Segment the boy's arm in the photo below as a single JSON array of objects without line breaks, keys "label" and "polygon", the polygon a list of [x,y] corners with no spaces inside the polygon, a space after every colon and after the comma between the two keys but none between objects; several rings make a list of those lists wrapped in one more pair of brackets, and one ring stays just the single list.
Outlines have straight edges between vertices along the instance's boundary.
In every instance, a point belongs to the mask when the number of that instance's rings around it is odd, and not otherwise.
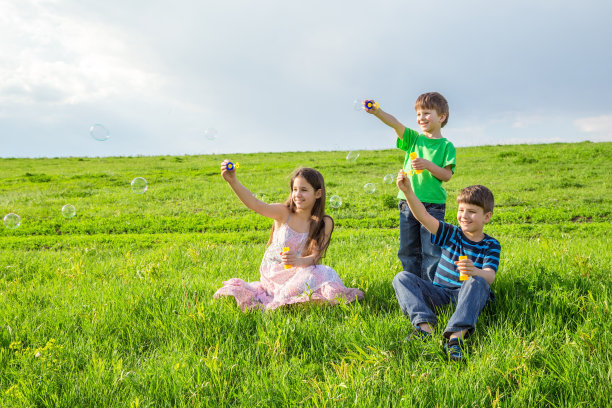
[{"label": "boy's arm", "polygon": [[428,170],[434,177],[443,182],[449,182],[453,174],[454,163],[456,159],[456,151],[453,145],[450,143],[445,147],[444,160],[445,167],[441,167],[434,163],[426,159],[416,158],[411,161],[412,168],[416,170]]},{"label": "boy's arm", "polygon": [[440,180],[444,182],[449,182],[453,174],[451,170],[452,166],[450,165],[443,167],[438,166],[432,162],[430,162],[430,164],[427,169],[428,169],[433,176]]},{"label": "boy's arm", "polygon": [[474,266],[473,262],[469,259],[464,259],[459,261],[455,261],[455,263],[460,272],[470,276],[479,276],[483,278],[491,285],[494,281],[496,276],[496,272],[490,268],[485,268],[481,269]]},{"label": "boy's arm", "polygon": [[411,161],[412,168],[416,170],[427,170],[435,177],[439,180],[445,182],[449,182],[453,174],[451,168],[452,168],[451,164],[445,167],[441,167],[430,161],[422,158],[416,158]]},{"label": "boy's arm", "polygon": [[439,222],[436,218],[429,214],[422,203],[416,196],[411,186],[411,184],[407,176],[403,170],[400,170],[397,180],[397,186],[404,194],[411,211],[414,216],[431,234],[436,235],[439,227]]},{"label": "boy's arm", "polygon": [[394,129],[399,139],[402,140],[406,127],[395,118],[395,117],[379,108],[373,107],[372,109],[366,110],[366,112],[374,115],[384,123]]}]

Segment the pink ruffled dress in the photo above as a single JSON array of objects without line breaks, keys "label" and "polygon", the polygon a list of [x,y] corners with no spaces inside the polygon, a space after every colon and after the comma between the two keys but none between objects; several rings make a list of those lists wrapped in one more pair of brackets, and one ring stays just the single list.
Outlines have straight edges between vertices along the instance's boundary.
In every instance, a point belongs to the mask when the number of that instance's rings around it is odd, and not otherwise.
[{"label": "pink ruffled dress", "polygon": [[233,278],[223,282],[223,287],[217,290],[213,297],[228,296],[234,296],[241,310],[259,308],[266,310],[271,310],[284,305],[312,301],[323,301],[329,303],[336,303],[339,298],[349,302],[364,298],[363,292],[356,288],[347,288],[338,275],[332,268],[324,265],[313,265],[306,267],[294,267],[285,269],[280,257],[283,247],[288,247],[301,254],[307,241],[308,233],[300,233],[292,230],[286,222],[273,232],[273,240],[265,253],[260,267],[261,281],[248,283],[238,278]]}]

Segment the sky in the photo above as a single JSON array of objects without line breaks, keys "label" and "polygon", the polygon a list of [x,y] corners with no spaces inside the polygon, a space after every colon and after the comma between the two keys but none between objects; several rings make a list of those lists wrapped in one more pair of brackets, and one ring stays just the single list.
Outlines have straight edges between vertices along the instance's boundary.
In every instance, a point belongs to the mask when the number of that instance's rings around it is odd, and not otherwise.
[{"label": "sky", "polygon": [[[354,100],[373,99],[407,127],[417,128],[413,102],[421,93],[437,90],[449,101],[450,118],[442,134],[457,146],[590,141],[612,141],[612,23],[612,2],[606,0],[561,1],[487,0],[381,0],[375,1],[291,0],[186,0],[180,1],[0,0],[0,157],[36,157],[174,155],[333,150],[348,151],[395,148],[395,132],[367,113],[354,109]],[[107,141],[94,140],[89,131],[93,124],[101,124],[110,132]]]}]

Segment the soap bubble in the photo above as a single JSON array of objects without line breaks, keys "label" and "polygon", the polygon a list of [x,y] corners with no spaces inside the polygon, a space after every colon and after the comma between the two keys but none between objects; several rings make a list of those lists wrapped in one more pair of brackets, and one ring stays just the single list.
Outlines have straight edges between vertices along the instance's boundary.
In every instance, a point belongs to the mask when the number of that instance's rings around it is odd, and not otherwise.
[{"label": "soap bubble", "polygon": [[15,229],[19,227],[20,225],[20,220],[21,222],[19,215],[12,213],[6,214],[3,220],[5,227],[9,229]]},{"label": "soap bubble", "polygon": [[138,177],[133,179],[131,183],[131,187],[133,192],[139,194],[143,194],[147,191],[148,187],[147,180],[141,177]]},{"label": "soap bubble", "polygon": [[103,125],[99,124],[94,124],[90,127],[89,131],[90,135],[96,140],[100,141],[104,141],[108,139],[110,135],[109,131]]},{"label": "soap bubble", "polygon": [[363,100],[359,99],[355,99],[354,101],[353,99],[353,110],[358,111],[364,110],[363,109]]},{"label": "soap bubble", "polygon": [[332,208],[337,208],[341,206],[342,205],[342,201],[341,197],[337,195],[333,195],[330,199],[329,201]]},{"label": "soap bubble", "polygon": [[364,191],[369,194],[373,194],[375,192],[376,188],[374,184],[372,183],[366,183],[364,186]]},{"label": "soap bubble", "polygon": [[67,204],[63,206],[61,210],[63,217],[69,219],[74,217],[76,213],[76,210],[74,206],[69,204]]},{"label": "soap bubble", "polygon": [[209,140],[215,140],[217,137],[218,131],[214,128],[209,128],[204,131],[204,136]]},{"label": "soap bubble", "polygon": [[383,180],[385,184],[392,184],[395,178],[394,175],[390,174],[388,174],[384,176]]},{"label": "soap bubble", "polygon": [[355,162],[359,156],[359,152],[357,151],[352,151],[348,153],[345,160]]}]

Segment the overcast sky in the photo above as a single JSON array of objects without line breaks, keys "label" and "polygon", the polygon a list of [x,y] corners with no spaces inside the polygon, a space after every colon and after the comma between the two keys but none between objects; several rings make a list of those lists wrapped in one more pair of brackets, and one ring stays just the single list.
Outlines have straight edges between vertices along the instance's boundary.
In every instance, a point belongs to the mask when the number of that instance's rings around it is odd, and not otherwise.
[{"label": "overcast sky", "polygon": [[[450,120],[442,133],[457,146],[492,144],[592,141],[612,141],[612,2],[608,0],[558,1],[412,0],[343,1],[323,0],[121,1],[49,0],[0,0],[0,157],[30,157],[193,154],[276,151],[383,149],[395,147],[394,132],[375,118],[352,108],[355,99],[372,98],[407,126],[415,128],[414,101],[421,92],[440,91],[450,103]],[[90,125],[103,124],[111,137],[101,142],[90,137]],[[205,130],[216,129],[217,138],[208,140]]]}]

